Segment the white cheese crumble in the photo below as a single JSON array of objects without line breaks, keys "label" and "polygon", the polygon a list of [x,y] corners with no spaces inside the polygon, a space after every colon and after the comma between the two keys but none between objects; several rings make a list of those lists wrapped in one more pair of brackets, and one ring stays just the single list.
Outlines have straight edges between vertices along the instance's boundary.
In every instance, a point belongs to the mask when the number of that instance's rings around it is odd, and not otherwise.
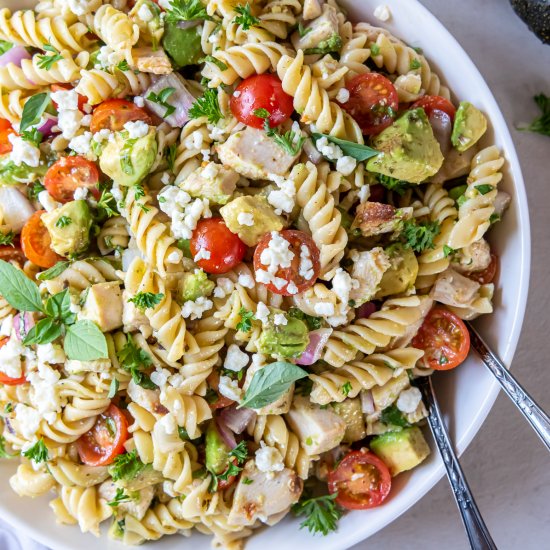
[{"label": "white cheese crumble", "polygon": [[116,51],[108,46],[103,46],[96,57],[97,63],[96,68],[108,68],[119,63],[124,60],[124,56],[123,52]]},{"label": "white cheese crumble", "polygon": [[13,315],[9,315],[3,319],[0,325],[0,336],[10,336],[13,328]]},{"label": "white cheese crumble", "polygon": [[415,412],[417,408],[421,401],[422,397],[421,393],[419,389],[415,387],[410,387],[410,388],[401,392],[396,403],[398,409],[402,412],[407,413],[411,413]]},{"label": "white cheese crumble", "polygon": [[340,303],[335,314],[327,319],[327,320],[331,326],[338,326],[347,323],[347,314],[349,311],[349,298],[352,290],[359,287],[359,283],[354,279],[342,268],[338,268],[332,280],[332,289],[339,299]]},{"label": "white cheese crumble", "polygon": [[134,104],[139,107],[142,108],[145,106],[145,102],[143,97],[141,96],[135,96],[133,100]]},{"label": "white cheese crumble", "polygon": [[[57,413],[62,409],[57,391],[57,383],[60,378],[60,373],[50,367],[45,363],[38,363],[38,372],[34,371],[27,374],[27,378],[30,384],[30,400],[32,404],[48,423],[54,423]],[[47,350],[47,355],[52,355],[52,361],[57,359],[53,356],[57,354],[59,350]]]},{"label": "white cheese crumble", "polygon": [[224,298],[233,292],[234,288],[234,283],[229,278],[225,277],[220,277],[217,281],[217,285],[213,292],[213,296],[216,298]]},{"label": "white cheese crumble", "polygon": [[92,12],[100,7],[101,2],[97,0],[68,0],[68,5],[69,11],[73,13],[78,16],[82,16]]},{"label": "white cheese crumble", "polygon": [[311,280],[314,275],[313,264],[309,247],[302,243],[300,250],[300,256],[299,275],[307,280]]},{"label": "white cheese crumble", "polygon": [[391,13],[389,7],[386,5],[379,5],[375,8],[374,13],[374,17],[381,21],[387,22],[391,17]]},{"label": "white cheese crumble", "polygon": [[283,456],[277,448],[266,445],[264,441],[260,442],[261,447],[255,452],[255,460],[257,469],[265,473],[282,471],[284,468]]},{"label": "white cheese crumble", "polygon": [[238,284],[246,288],[252,289],[255,285],[255,282],[253,278],[250,274],[245,273],[238,275]]},{"label": "white cheese crumble", "polygon": [[35,434],[39,427],[41,419],[40,413],[32,407],[19,403],[15,407],[14,411],[15,413],[15,419],[18,423],[19,431],[24,438],[31,439]]},{"label": "white cheese crumble", "polygon": [[193,261],[197,262],[203,259],[209,260],[211,256],[211,252],[204,248],[200,248],[195,256],[194,255]]},{"label": "white cheese crumble", "polygon": [[233,96],[237,98],[240,97],[241,93],[240,91],[236,90],[235,90],[233,94]]},{"label": "white cheese crumble", "polygon": [[292,281],[288,283],[286,290],[290,295],[294,295],[298,293],[298,289],[296,285],[293,281]]},{"label": "white cheese crumble", "polygon": [[10,156],[11,161],[17,166],[21,166],[23,163],[31,167],[38,167],[40,160],[40,150],[31,143],[14,134],[9,134],[8,139],[12,146],[12,150]]},{"label": "white cheese crumble", "polygon": [[78,93],[74,90],[59,90],[61,91],[53,92],[50,94],[52,101],[56,103],[59,111],[72,110],[78,110]]},{"label": "white cheese crumble", "polygon": [[139,120],[135,121],[129,121],[124,124],[124,130],[128,131],[128,135],[129,139],[138,139],[146,136],[149,131],[149,127],[144,121]]},{"label": "white cheese crumble", "polygon": [[205,312],[213,307],[213,302],[206,298],[201,296],[195,301],[186,301],[182,307],[181,314],[183,318],[190,318],[191,320],[200,319]]},{"label": "white cheese crumble", "polygon": [[254,225],[254,217],[253,213],[241,212],[237,215],[237,220],[240,225],[245,226],[250,226],[250,227]]},{"label": "white cheese crumble", "polygon": [[342,175],[346,176],[351,174],[355,169],[357,165],[356,159],[350,156],[343,156],[337,160],[336,167],[337,171],[341,173]]},{"label": "white cheese crumble", "polygon": [[334,304],[333,304],[329,302],[319,302],[315,304],[314,305],[314,310],[317,315],[322,316],[330,316],[334,315],[335,311],[335,309]]},{"label": "white cheese crumble", "polygon": [[74,192],[73,197],[74,200],[85,200],[87,196],[89,191],[87,187],[83,186],[77,188]]},{"label": "white cheese crumble", "polygon": [[151,373],[150,377],[151,381],[157,385],[161,390],[165,388],[167,384],[168,380],[172,373],[166,369],[161,368],[157,367],[157,369]]},{"label": "white cheese crumble", "polygon": [[227,376],[221,376],[219,382],[218,390],[220,394],[229,399],[236,401],[240,401],[243,393],[243,391],[238,385],[238,380],[234,380]]},{"label": "white cheese crumble", "polygon": [[51,365],[54,364],[62,364],[65,362],[66,358],[65,352],[61,346],[57,344],[47,343],[49,344],[42,344],[37,345],[36,350],[38,363],[39,365],[47,363]]},{"label": "white cheese crumble", "polygon": [[91,152],[91,142],[93,136],[91,132],[86,131],[82,134],[72,138],[69,144],[69,148],[78,154],[85,156],[88,156]]},{"label": "white cheese crumble", "polygon": [[274,208],[276,214],[280,215],[283,213],[291,213],[295,207],[296,193],[295,183],[291,180],[287,180],[283,177],[274,174],[270,174],[270,179],[277,185],[278,189],[271,191],[268,195],[267,200]]},{"label": "white cheese crumble", "polygon": [[287,285],[287,291],[291,294],[297,293],[297,288],[295,293],[291,291],[296,288],[293,282],[289,283],[286,279],[275,276],[275,273],[281,268],[289,268],[294,257],[294,253],[290,249],[290,243],[276,231],[273,231],[267,247],[260,253],[260,264],[267,266],[267,270],[259,269],[256,272],[256,280],[265,284],[271,283],[279,290]]},{"label": "white cheese crumble", "polygon": [[348,89],[344,88],[341,88],[338,92],[336,96],[336,100],[340,103],[343,104],[348,102],[350,97],[350,93]]},{"label": "white cheese crumble", "polygon": [[231,344],[228,348],[225,360],[223,366],[226,369],[236,372],[238,372],[248,365],[249,360],[249,356],[245,353],[240,350],[239,346],[235,344]]},{"label": "white cheese crumble", "polygon": [[167,257],[167,262],[173,264],[178,264],[180,260],[180,255],[178,252],[174,251],[175,252],[171,252]]},{"label": "white cheese crumble", "polygon": [[365,203],[368,199],[370,196],[370,186],[369,184],[365,184],[360,187],[358,193],[358,197],[361,204]]},{"label": "white cheese crumble", "polygon": [[270,313],[270,311],[266,304],[260,301],[259,300],[257,307],[257,309],[255,315],[256,319],[262,322],[262,324],[266,324],[268,322],[268,318]]},{"label": "white cheese crumble", "polygon": [[50,212],[55,209],[62,205],[55,201],[51,196],[47,190],[44,190],[39,193],[37,198],[40,203],[47,212]]},{"label": "white cheese crumble", "polygon": [[276,325],[283,326],[288,324],[288,321],[286,317],[283,313],[279,313],[274,315],[274,325]]},{"label": "white cheese crumble", "polygon": [[82,124],[83,115],[80,111],[76,110],[66,110],[60,109],[58,116],[58,126],[61,131],[64,138],[70,140],[75,137]]},{"label": "white cheese crumble", "polygon": [[185,149],[196,150],[201,150],[203,145],[204,139],[203,133],[199,130],[195,130],[184,139],[183,142]]},{"label": "white cheese crumble", "polygon": [[19,378],[23,375],[22,370],[21,356],[25,351],[24,347],[18,339],[14,336],[7,341],[7,343],[0,348],[0,371],[4,373],[11,378]]}]

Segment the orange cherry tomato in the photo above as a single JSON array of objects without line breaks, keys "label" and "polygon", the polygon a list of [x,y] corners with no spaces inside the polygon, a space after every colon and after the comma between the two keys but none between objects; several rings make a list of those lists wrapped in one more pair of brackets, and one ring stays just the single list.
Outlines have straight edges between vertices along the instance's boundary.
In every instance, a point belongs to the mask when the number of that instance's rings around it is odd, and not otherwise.
[{"label": "orange cherry tomato", "polygon": [[482,285],[492,283],[494,280],[498,269],[499,263],[499,259],[497,255],[491,253],[491,260],[488,266],[483,270],[466,273],[464,275]]},{"label": "orange cherry tomato", "polygon": [[452,122],[454,119],[456,113],[456,109],[452,103],[444,97],[438,96],[424,96],[411,105],[411,109],[419,108],[423,108],[428,118],[436,110],[441,111],[448,115]]},{"label": "orange cherry tomato", "polygon": [[438,370],[449,370],[455,368],[465,360],[469,352],[470,346],[470,336],[467,328],[461,319],[450,311],[442,307],[435,307],[430,311],[412,342],[413,347],[424,350],[425,354],[421,360],[427,368]]},{"label": "orange cherry tomato", "polygon": [[57,262],[63,259],[51,249],[51,239],[48,231],[41,219],[46,210],[41,210],[34,213],[26,223],[22,230],[21,235],[22,250],[26,258],[40,267],[45,268],[53,267]]},{"label": "orange cherry tomato", "polygon": [[[10,377],[4,373],[0,371],[0,383],[7,385],[18,385],[22,384],[26,382],[25,375],[18,378],[14,378]],[[9,337],[6,336],[0,339],[0,348],[4,346],[9,340]]]},{"label": "orange cherry tomato", "polygon": [[147,112],[130,101],[122,99],[110,99],[102,103],[94,109],[90,126],[91,133],[95,133],[103,129],[106,129],[113,132],[123,130],[125,123],[132,121],[142,121],[151,124],[152,120]]},{"label": "orange cherry tomato", "polygon": [[124,444],[128,437],[128,421],[122,411],[112,403],[105,412],[98,416],[97,420],[93,427],[76,441],[77,450],[81,460],[85,464],[91,466],[103,466],[111,464],[117,456],[124,452]]},{"label": "orange cherry tomato", "polygon": [[[257,245],[254,254],[254,267],[256,274],[256,280],[261,281],[262,276],[257,275],[259,271],[268,272],[268,265],[263,261],[269,261],[264,252],[268,247],[275,233],[289,243],[289,249],[293,255],[289,266],[279,267],[273,275],[276,279],[275,282],[264,283],[268,289],[275,293],[287,296],[291,296],[303,292],[314,285],[320,271],[319,250],[311,237],[307,234],[298,230],[283,230],[265,234]],[[312,265],[307,276],[300,273],[303,254],[303,246],[307,247]]]},{"label": "orange cherry tomato", "polygon": [[13,129],[10,122],[5,119],[0,119],[0,155],[3,155],[12,151],[13,146],[9,140],[9,135],[16,135],[16,133]]},{"label": "orange cherry tomato", "polygon": [[[57,83],[51,85],[51,92],[68,91],[74,88],[69,84],[61,84]],[[78,93],[78,108],[81,112],[85,112],[84,105],[89,103],[88,98]],[[53,101],[52,102],[57,111],[59,106]]]},{"label": "orange cherry tomato", "polygon": [[337,493],[336,502],[346,509],[367,509],[376,507],[382,504],[389,494],[391,487],[391,476],[388,468],[382,460],[373,453],[364,448],[358,451],[351,451],[344,457],[337,467],[328,474],[328,487],[331,494]]},{"label": "orange cherry tomato", "polygon": [[82,187],[88,188],[90,192],[96,199],[100,199],[99,182],[99,171],[94,163],[81,156],[74,156],[62,157],[51,166],[46,173],[44,180],[44,186],[52,197],[59,202],[66,203],[74,200],[74,193],[77,188]]},{"label": "orange cherry tomato", "polygon": [[210,409],[215,410],[227,407],[236,402],[222,395],[219,391],[219,384],[220,376],[219,372],[214,370],[206,379],[209,386],[217,395],[217,399],[214,401],[209,403]]}]

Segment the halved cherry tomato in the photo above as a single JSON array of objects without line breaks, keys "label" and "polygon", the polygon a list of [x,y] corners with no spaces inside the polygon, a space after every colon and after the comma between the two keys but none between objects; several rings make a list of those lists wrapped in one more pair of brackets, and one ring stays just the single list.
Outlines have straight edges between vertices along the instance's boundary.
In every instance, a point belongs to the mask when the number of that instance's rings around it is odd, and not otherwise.
[{"label": "halved cherry tomato", "polygon": [[212,410],[215,410],[227,407],[236,402],[222,395],[218,390],[219,386],[220,375],[219,372],[214,370],[206,379],[209,386],[217,395],[217,398],[214,400],[209,400],[209,405]]},{"label": "halved cherry tomato", "polygon": [[388,468],[382,460],[367,449],[364,448],[358,451],[352,451],[347,454],[336,468],[328,474],[328,486],[330,493],[337,493],[336,502],[346,509],[368,509],[381,505],[388,495],[391,488],[391,476]]},{"label": "halved cherry tomato", "polygon": [[294,110],[293,105],[293,98],[283,90],[281,80],[276,76],[271,74],[253,75],[239,84],[230,100],[230,107],[233,114],[238,120],[249,126],[261,129],[264,125],[264,119],[254,114],[257,109],[265,109],[269,114],[269,123],[272,128],[278,126],[290,118]]},{"label": "halved cherry tomato", "polygon": [[[18,385],[22,384],[26,382],[25,375],[18,378],[14,378],[10,377],[4,373],[0,371],[0,383],[7,385]],[[0,348],[4,346],[9,341],[9,337],[6,336],[0,339]]]},{"label": "halved cherry tomato", "polygon": [[349,101],[340,105],[357,121],[364,135],[374,135],[379,133],[384,129],[392,124],[397,112],[399,102],[397,92],[390,80],[378,73],[366,73],[354,77],[347,85],[350,94]]},{"label": "halved cherry tomato", "polygon": [[102,103],[94,109],[90,126],[91,133],[95,133],[103,129],[106,129],[113,132],[123,130],[125,123],[132,121],[142,121],[148,124],[152,124],[152,119],[145,110],[137,106],[132,102],[122,99],[110,99]]},{"label": "halved cherry tomato", "polygon": [[[70,84],[51,84],[51,92],[68,91],[74,89]],[[78,93],[78,108],[81,112],[85,112],[84,105],[88,103],[88,98]],[[54,100],[53,104],[57,111],[59,110],[58,106]]]},{"label": "halved cherry tomato", "polygon": [[464,275],[482,285],[491,283],[495,278],[498,269],[499,261],[498,256],[491,253],[491,260],[488,266],[483,270],[466,273]]},{"label": "halved cherry tomato", "polygon": [[[228,477],[227,480],[219,479],[218,480],[218,485],[217,487],[218,491],[224,490],[232,486],[235,482],[238,476],[234,475]],[[232,457],[231,461],[236,467],[237,465],[237,459]]]},{"label": "halved cherry tomato", "polygon": [[455,368],[465,360],[469,352],[470,346],[470,338],[468,330],[464,323],[457,315],[442,307],[435,307],[430,311],[412,342],[413,347],[424,350],[425,354],[422,360],[427,368],[438,370],[449,370]]},{"label": "halved cherry tomato", "polygon": [[[268,262],[270,253],[264,254],[269,245],[274,233],[281,237],[289,243],[289,250],[294,254],[288,267],[279,267],[274,276],[280,280],[275,283],[271,282],[266,284],[267,288],[277,294],[288,296],[303,292],[314,285],[320,271],[319,250],[312,238],[304,232],[296,230],[283,230],[279,232],[266,233],[258,244],[254,253],[254,267],[258,281],[258,270],[268,271]],[[302,246],[307,247],[312,265],[309,279],[304,275],[300,274],[302,259]],[[291,284],[295,285],[293,289]]]},{"label": "halved cherry tomato", "polygon": [[99,182],[99,171],[94,163],[81,156],[74,156],[62,157],[51,166],[46,173],[44,180],[44,186],[52,197],[57,201],[64,203],[69,202],[73,200],[75,190],[80,187],[86,187],[96,199],[100,199]]},{"label": "halved cherry tomato", "polygon": [[103,466],[111,464],[117,456],[124,452],[124,444],[128,437],[128,422],[125,416],[119,408],[111,404],[107,410],[98,417],[93,427],[76,441],[77,450],[81,460],[85,464],[91,466]]},{"label": "halved cherry tomato", "polygon": [[16,133],[13,129],[10,122],[5,119],[0,119],[0,155],[2,155],[11,152],[13,147],[9,139],[9,135],[16,135]]},{"label": "halved cherry tomato", "polygon": [[13,261],[21,265],[23,265],[26,259],[19,245],[19,241],[16,244],[14,240],[14,246],[6,245],[0,246],[0,259],[8,262]]},{"label": "halved cherry tomato", "polygon": [[436,110],[442,111],[448,115],[452,122],[454,119],[456,113],[456,109],[452,103],[444,97],[438,96],[424,96],[416,101],[411,107],[412,109],[417,108],[423,108],[428,118]]},{"label": "halved cherry tomato", "polygon": [[239,239],[239,237],[230,231],[222,218],[207,218],[199,221],[190,241],[190,250],[194,258],[198,253],[200,249],[210,256],[208,259],[204,258],[197,261],[197,265],[203,269],[206,273],[219,274],[226,273],[242,262],[247,249],[246,245]]},{"label": "halved cherry tomato", "polygon": [[27,259],[42,268],[49,268],[54,266],[59,261],[64,259],[51,249],[51,238],[49,233],[42,221],[41,217],[45,212],[45,210],[41,210],[34,213],[24,226],[21,233],[21,238],[22,250]]}]

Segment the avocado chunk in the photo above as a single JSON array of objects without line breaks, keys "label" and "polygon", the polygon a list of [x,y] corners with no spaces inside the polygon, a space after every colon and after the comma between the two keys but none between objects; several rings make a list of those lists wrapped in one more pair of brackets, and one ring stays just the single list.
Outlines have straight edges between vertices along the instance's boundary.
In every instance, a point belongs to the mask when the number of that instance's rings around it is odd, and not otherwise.
[{"label": "avocado chunk", "polygon": [[236,184],[240,177],[238,173],[233,170],[211,161],[204,168],[200,168],[191,173],[180,185],[181,188],[194,198],[206,198],[211,202],[222,205],[227,204],[236,188]]},{"label": "avocado chunk", "polygon": [[200,297],[205,297],[210,295],[215,287],[215,283],[209,280],[206,273],[202,269],[197,269],[192,273],[184,273],[178,284],[178,300],[181,304],[187,301],[195,301]]},{"label": "avocado chunk", "polygon": [[176,69],[199,63],[201,59],[204,55],[202,50],[201,41],[201,35],[199,21],[197,21],[197,25],[183,29],[178,27],[178,22],[165,22],[164,33],[162,44],[166,52],[173,61]]},{"label": "avocado chunk", "polygon": [[451,141],[453,145],[458,151],[463,152],[473,146],[483,135],[487,129],[487,119],[480,111],[469,102],[462,101],[459,106],[456,113],[451,136]]},{"label": "avocado chunk", "polygon": [[286,358],[299,357],[305,350],[309,342],[308,327],[304,322],[296,318],[285,316],[286,320],[286,324],[275,324],[275,316],[281,314],[285,315],[283,311],[274,308],[270,308],[270,313],[267,322],[263,324],[261,334],[258,340],[258,348],[259,352],[275,356],[280,356]]},{"label": "avocado chunk", "polygon": [[409,470],[420,464],[430,453],[430,449],[421,431],[418,427],[410,427],[400,431],[390,432],[374,437],[370,444],[370,448],[388,467],[392,476],[395,476],[402,472]]},{"label": "avocado chunk", "polygon": [[146,464],[136,475],[135,477],[126,479],[122,478],[117,481],[117,485],[118,485],[124,488],[128,491],[138,491],[152,485],[155,485],[164,480],[162,473],[154,470],[151,464]]},{"label": "avocado chunk", "polygon": [[417,184],[436,174],[441,167],[444,159],[438,142],[434,135],[427,116],[422,108],[416,108],[406,112],[391,125],[373,139],[372,146],[381,153],[371,158],[367,164],[367,169],[372,172],[380,173],[401,180]]},{"label": "avocado chunk", "polygon": [[390,261],[390,267],[385,271],[379,284],[379,288],[374,299],[379,299],[386,296],[403,293],[413,286],[418,274],[418,262],[414,253],[411,249],[405,248],[400,244],[396,244],[387,248],[386,251]]},{"label": "avocado chunk", "polygon": [[244,243],[249,246],[255,246],[266,233],[273,231],[280,231],[284,226],[282,218],[276,214],[273,209],[268,203],[266,198],[261,196],[243,196],[235,199],[224,206],[220,209],[220,213],[230,231],[237,234]]},{"label": "avocado chunk", "polygon": [[77,200],[64,204],[64,205],[49,212],[43,214],[41,218],[49,233],[51,238],[51,248],[58,254],[65,256],[81,253],[87,249],[90,243],[89,235],[92,224],[92,216],[86,200]]},{"label": "avocado chunk", "polygon": [[358,398],[350,398],[340,403],[333,403],[332,406],[334,412],[344,420],[346,424],[346,428],[343,440],[344,443],[352,443],[363,439],[366,435],[366,429],[361,404],[361,400]]},{"label": "avocado chunk", "polygon": [[138,183],[146,177],[156,158],[157,152],[157,145],[154,128],[150,128],[148,133],[144,137],[129,139],[128,131],[116,132],[114,140],[109,141],[103,150],[100,159],[100,167],[103,172],[121,186],[127,186],[129,187]]},{"label": "avocado chunk", "polygon": [[227,444],[225,443],[218,430],[214,421],[211,421],[207,428],[205,439],[205,462],[207,470],[216,475],[223,473],[227,468],[229,464],[229,454],[231,450]]},{"label": "avocado chunk", "polygon": [[9,153],[0,157],[0,185],[18,185],[22,183],[29,183],[38,178],[43,178],[48,168],[47,163],[42,163],[37,167],[32,167],[24,163],[19,166],[12,161]]}]

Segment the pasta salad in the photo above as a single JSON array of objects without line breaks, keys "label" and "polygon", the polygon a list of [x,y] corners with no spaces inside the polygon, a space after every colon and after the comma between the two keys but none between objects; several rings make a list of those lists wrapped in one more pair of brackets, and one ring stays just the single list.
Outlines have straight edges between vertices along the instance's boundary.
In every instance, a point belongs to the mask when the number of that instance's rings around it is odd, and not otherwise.
[{"label": "pasta salad", "polygon": [[[213,536],[213,545],[236,549],[261,525],[273,525],[291,511],[311,533],[329,534],[345,511],[383,506],[394,477],[421,464],[430,452],[420,427],[427,412],[413,379],[458,366],[469,353],[469,336],[463,321],[491,312],[498,259],[483,236],[508,206],[511,197],[497,189],[504,160],[496,146],[480,146],[488,120],[471,102],[455,100],[420,50],[370,22],[352,22],[335,0],[40,0],[32,10],[0,12],[0,457],[20,461],[10,485],[20,497],[48,496],[57,521],[99,536],[104,521],[111,537],[133,545],[171,534],[189,535],[193,529]],[[392,15],[382,8],[375,15],[383,21]]]}]

